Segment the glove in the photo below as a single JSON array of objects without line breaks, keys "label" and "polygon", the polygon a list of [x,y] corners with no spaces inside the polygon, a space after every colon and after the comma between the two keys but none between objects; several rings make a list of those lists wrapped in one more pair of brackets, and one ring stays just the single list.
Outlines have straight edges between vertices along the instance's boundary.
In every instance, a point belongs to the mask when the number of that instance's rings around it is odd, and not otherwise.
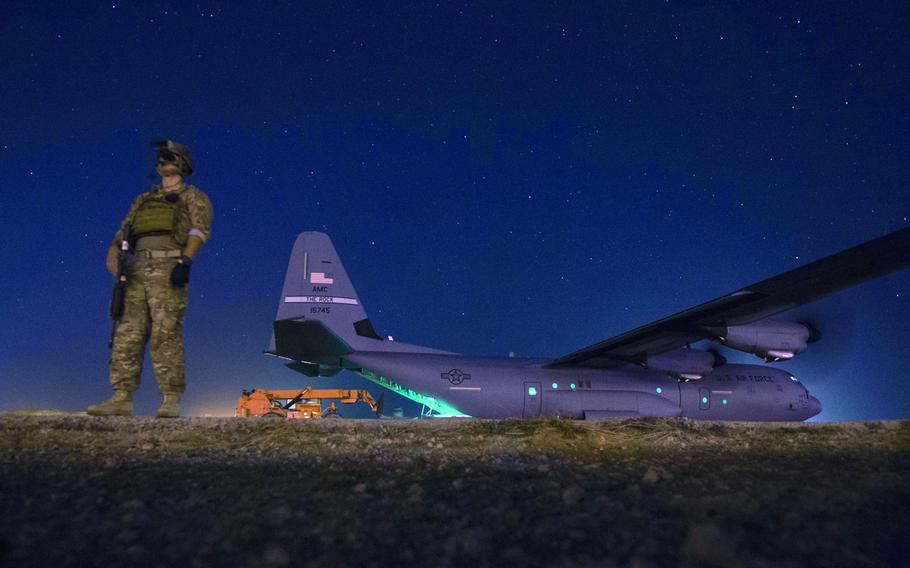
[{"label": "glove", "polygon": [[191,259],[185,256],[180,256],[170,275],[170,281],[173,288],[182,288],[188,284],[190,279],[190,270],[192,262]]}]

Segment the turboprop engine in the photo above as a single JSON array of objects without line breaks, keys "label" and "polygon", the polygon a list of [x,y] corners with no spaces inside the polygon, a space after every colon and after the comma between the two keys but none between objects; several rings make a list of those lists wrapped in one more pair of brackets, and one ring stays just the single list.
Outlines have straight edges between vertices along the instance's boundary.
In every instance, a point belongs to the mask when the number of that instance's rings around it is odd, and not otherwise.
[{"label": "turboprop engine", "polygon": [[748,324],[733,326],[728,326],[716,335],[714,339],[731,348],[741,351],[754,354],[767,362],[772,362],[790,359],[796,355],[806,350],[808,345],[819,340],[821,336],[818,330],[807,324],[791,322],[770,320],[762,320]]},{"label": "turboprop engine", "polygon": [[679,349],[665,353],[648,356],[643,364],[646,368],[665,372],[677,379],[690,380],[697,380],[708,374],[716,367],[726,363],[726,359],[718,353],[711,351],[703,351],[692,349]]}]

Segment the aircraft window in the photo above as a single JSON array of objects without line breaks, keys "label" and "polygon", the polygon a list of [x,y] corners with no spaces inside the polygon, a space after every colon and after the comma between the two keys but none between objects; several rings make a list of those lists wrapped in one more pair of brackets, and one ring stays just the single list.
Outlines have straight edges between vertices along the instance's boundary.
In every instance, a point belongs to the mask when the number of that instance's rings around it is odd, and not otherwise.
[{"label": "aircraft window", "polygon": [[533,387],[528,387],[528,395],[531,396],[535,396],[537,395],[537,391],[536,387],[531,386]]},{"label": "aircraft window", "polygon": [[558,387],[558,383],[554,382],[553,382],[551,386],[553,389],[557,389]]},{"label": "aircraft window", "polygon": [[659,394],[661,394],[663,389],[661,387],[657,387],[656,389],[656,393]]},{"label": "aircraft window", "polygon": [[708,398],[703,396],[701,400],[703,404],[707,404],[708,402]]},{"label": "aircraft window", "polygon": [[722,403],[723,405],[727,405],[728,404],[728,400],[726,399],[722,399]]},{"label": "aircraft window", "polygon": [[576,384],[575,383],[571,383],[570,385],[570,389],[573,390],[577,389],[576,388]]}]

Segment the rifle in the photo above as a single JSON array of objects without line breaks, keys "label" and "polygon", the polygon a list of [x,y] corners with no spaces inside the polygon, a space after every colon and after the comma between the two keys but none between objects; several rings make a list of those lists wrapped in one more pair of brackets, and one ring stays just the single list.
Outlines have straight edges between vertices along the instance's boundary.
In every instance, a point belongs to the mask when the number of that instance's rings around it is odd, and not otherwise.
[{"label": "rifle", "polygon": [[127,224],[122,231],[120,249],[118,253],[116,281],[113,288],[109,312],[112,323],[112,329],[109,344],[109,348],[113,348],[114,340],[118,326],[123,316],[124,310],[124,304],[128,277],[127,275],[132,236],[132,228],[131,224]]}]

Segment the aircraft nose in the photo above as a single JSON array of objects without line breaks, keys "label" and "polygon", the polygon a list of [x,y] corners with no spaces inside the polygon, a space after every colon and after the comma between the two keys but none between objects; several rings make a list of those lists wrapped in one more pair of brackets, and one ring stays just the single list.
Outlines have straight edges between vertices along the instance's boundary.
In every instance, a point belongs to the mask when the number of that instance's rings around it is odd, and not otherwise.
[{"label": "aircraft nose", "polygon": [[809,395],[809,403],[808,410],[809,414],[808,417],[810,418],[819,414],[822,410],[822,404],[816,397]]}]

